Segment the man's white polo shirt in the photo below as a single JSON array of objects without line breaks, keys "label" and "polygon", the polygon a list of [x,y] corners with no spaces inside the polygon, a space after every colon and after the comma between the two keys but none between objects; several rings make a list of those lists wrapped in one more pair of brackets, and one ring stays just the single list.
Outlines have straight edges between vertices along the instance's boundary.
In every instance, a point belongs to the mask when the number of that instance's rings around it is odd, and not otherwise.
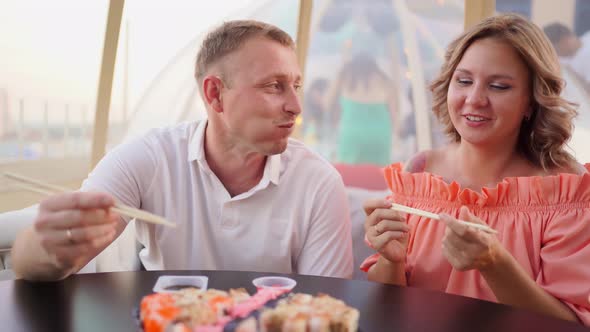
[{"label": "man's white polo shirt", "polygon": [[94,190],[105,191],[113,195],[121,202],[162,216],[179,226],[172,228],[139,222],[136,226],[137,239],[145,247],[140,253],[140,258],[147,270],[173,269],[243,270],[348,277],[352,276],[352,253],[348,201],[340,175],[330,164],[295,140],[290,138],[286,152],[267,158],[262,181],[248,192],[232,197],[209,167],[205,158],[203,143],[207,121],[196,123],[183,123],[169,128],[153,130],[144,137],[122,144],[108,153],[92,172],[82,186],[83,191]]}]

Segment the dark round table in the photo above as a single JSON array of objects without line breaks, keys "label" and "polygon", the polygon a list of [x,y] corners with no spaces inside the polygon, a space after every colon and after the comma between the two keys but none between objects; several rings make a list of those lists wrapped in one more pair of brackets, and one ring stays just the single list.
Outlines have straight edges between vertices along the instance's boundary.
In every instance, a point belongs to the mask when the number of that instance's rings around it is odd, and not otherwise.
[{"label": "dark round table", "polygon": [[[225,290],[231,288],[244,287],[252,294],[256,291],[251,282],[256,277],[275,274],[247,272],[217,271],[138,271],[129,272],[86,274],[75,275],[58,282],[29,282],[21,280],[0,282],[0,331],[62,331],[137,331],[137,326],[132,313],[144,295],[150,294],[159,275],[204,275],[209,277],[208,287]],[[287,275],[297,281],[297,286],[293,291],[313,294],[323,292],[345,301],[348,305],[358,308],[360,312],[360,332],[391,331],[491,331],[496,332],[519,331],[589,331],[580,324],[567,322],[503,305],[431,291],[385,285],[370,282],[298,275]]]}]

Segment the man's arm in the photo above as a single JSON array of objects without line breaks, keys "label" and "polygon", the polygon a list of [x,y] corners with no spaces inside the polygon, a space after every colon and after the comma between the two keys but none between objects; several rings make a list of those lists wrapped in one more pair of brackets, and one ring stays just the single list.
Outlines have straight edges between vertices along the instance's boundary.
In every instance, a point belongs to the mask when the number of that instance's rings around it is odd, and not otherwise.
[{"label": "man's arm", "polygon": [[23,278],[31,280],[57,280],[62,279],[78,271],[103,250],[123,231],[125,224],[121,218],[116,214],[107,211],[115,202],[109,195],[101,193],[83,193],[79,192],[56,195],[45,200],[40,204],[38,214],[33,225],[27,228],[17,236],[12,250],[13,268],[17,278]]},{"label": "man's arm", "polygon": [[332,173],[328,179],[319,185],[315,195],[308,198],[314,201],[314,205],[312,213],[312,218],[305,243],[297,260],[297,273],[304,274],[346,278],[352,278],[353,258],[352,249],[351,226],[347,196],[341,179],[337,173]]},{"label": "man's arm", "polygon": [[64,278],[78,271],[103,250],[123,232],[127,222],[116,214],[108,211],[113,206],[116,200],[124,204],[139,208],[141,203],[141,193],[146,191],[151,184],[156,167],[155,155],[146,139],[142,138],[120,145],[105,156],[84,182],[80,192],[61,194],[48,198],[40,204],[39,211],[33,225],[18,235],[12,250],[13,266],[17,277],[33,280],[55,280]]}]

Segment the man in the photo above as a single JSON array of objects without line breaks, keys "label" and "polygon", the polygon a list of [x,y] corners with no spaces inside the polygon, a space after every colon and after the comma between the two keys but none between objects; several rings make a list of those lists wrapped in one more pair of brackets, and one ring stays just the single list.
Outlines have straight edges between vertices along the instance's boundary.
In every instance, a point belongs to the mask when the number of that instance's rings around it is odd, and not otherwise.
[{"label": "man", "polygon": [[339,174],[325,161],[296,141],[289,138],[301,109],[297,93],[301,77],[292,39],[283,31],[271,25],[253,21],[232,21],[222,25],[206,37],[197,56],[195,76],[208,112],[208,121],[180,124],[170,128],[154,130],[144,137],[117,147],[100,162],[83,184],[81,192],[58,195],[41,202],[35,225],[18,236],[13,249],[15,275],[28,279],[43,280],[61,279],[76,272],[112,242],[124,229],[127,221],[109,210],[115,200],[165,217],[179,225],[173,228],[138,222],[135,235],[144,247],[139,256],[146,269],[194,269],[245,270],[350,277],[352,273],[351,236],[346,194]]}]

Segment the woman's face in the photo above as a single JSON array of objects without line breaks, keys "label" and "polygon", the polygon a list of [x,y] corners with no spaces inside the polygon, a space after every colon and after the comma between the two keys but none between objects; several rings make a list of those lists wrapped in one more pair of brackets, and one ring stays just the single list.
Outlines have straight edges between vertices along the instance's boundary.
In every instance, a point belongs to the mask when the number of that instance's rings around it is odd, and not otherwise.
[{"label": "woman's face", "polygon": [[531,89],[529,81],[529,72],[525,64],[516,51],[508,44],[497,39],[487,38],[476,41],[467,49],[452,76],[447,95],[448,108],[451,121],[463,140],[475,145],[507,146],[507,144],[515,146],[517,141],[521,124],[525,116],[530,116],[530,101]]}]

